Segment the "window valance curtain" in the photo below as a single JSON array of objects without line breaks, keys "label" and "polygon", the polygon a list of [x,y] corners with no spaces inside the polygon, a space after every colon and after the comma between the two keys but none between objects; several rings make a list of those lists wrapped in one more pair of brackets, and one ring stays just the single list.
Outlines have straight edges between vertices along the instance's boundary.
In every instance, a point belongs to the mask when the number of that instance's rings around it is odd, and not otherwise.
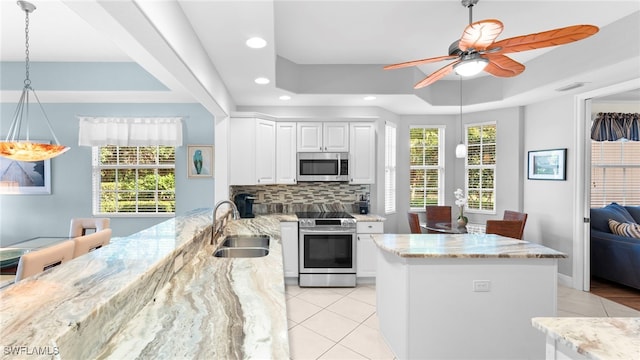
[{"label": "window valance curtain", "polygon": [[78,117],[79,121],[79,146],[104,146],[108,145],[131,146],[182,146],[182,117],[147,117],[129,118],[107,117]]},{"label": "window valance curtain", "polygon": [[638,113],[598,113],[593,122],[591,130],[591,139],[597,141],[614,141],[622,139],[633,141],[640,141],[640,122]]}]

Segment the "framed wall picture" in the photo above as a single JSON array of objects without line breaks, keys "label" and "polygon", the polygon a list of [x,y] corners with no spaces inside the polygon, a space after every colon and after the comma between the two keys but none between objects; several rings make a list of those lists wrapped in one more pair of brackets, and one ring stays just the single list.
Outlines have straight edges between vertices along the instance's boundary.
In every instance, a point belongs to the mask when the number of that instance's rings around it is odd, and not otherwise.
[{"label": "framed wall picture", "polygon": [[[0,156],[0,194],[11,194],[15,195],[28,194],[51,194],[51,173],[50,164],[51,160],[46,160],[31,162],[11,160]],[[45,143],[50,143],[49,141],[33,140],[34,142]]]},{"label": "framed wall picture", "polygon": [[187,157],[188,173],[188,178],[208,178],[213,177],[214,161],[214,146],[210,145],[188,145]]},{"label": "framed wall picture", "polygon": [[539,180],[566,180],[566,160],[567,148],[561,149],[541,150],[528,152],[528,179]]}]

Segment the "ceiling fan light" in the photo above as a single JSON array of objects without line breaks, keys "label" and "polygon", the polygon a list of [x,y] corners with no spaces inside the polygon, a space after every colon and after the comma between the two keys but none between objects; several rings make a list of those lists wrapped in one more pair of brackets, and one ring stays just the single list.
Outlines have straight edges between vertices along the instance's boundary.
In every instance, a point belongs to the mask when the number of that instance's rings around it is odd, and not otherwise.
[{"label": "ceiling fan light", "polygon": [[472,76],[477,74],[484,70],[484,68],[488,65],[489,61],[487,59],[480,57],[473,58],[466,60],[464,60],[458,64],[454,65],[454,70],[458,75],[463,76]]}]

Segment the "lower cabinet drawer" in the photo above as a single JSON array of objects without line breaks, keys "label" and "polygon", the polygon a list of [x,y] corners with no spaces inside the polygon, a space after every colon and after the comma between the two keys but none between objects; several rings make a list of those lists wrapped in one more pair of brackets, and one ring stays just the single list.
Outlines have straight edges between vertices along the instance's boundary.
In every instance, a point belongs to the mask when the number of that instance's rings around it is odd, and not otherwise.
[{"label": "lower cabinet drawer", "polygon": [[383,233],[384,231],[383,232],[384,223],[382,222],[357,222],[357,232],[358,234],[363,233]]}]

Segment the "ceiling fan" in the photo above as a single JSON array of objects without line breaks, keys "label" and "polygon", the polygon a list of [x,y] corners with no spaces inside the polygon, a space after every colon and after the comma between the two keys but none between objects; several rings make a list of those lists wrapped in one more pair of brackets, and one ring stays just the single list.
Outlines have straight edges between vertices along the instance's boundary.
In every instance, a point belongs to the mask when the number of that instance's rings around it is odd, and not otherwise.
[{"label": "ceiling fan", "polygon": [[472,17],[472,8],[480,0],[461,0],[462,5],[469,9],[469,24],[463,32],[461,39],[451,44],[448,55],[411,61],[385,66],[384,70],[403,68],[447,60],[456,60],[432,73],[415,85],[414,89],[425,87],[441,79],[454,70],[460,75],[465,76],[475,75],[483,70],[497,77],[512,77],[524,72],[525,66],[503,54],[512,53],[571,43],[588,37],[598,32],[599,28],[592,25],[575,25],[527,35],[518,36],[498,41],[494,41],[503,32],[503,23],[495,19],[490,19],[473,22]]}]

